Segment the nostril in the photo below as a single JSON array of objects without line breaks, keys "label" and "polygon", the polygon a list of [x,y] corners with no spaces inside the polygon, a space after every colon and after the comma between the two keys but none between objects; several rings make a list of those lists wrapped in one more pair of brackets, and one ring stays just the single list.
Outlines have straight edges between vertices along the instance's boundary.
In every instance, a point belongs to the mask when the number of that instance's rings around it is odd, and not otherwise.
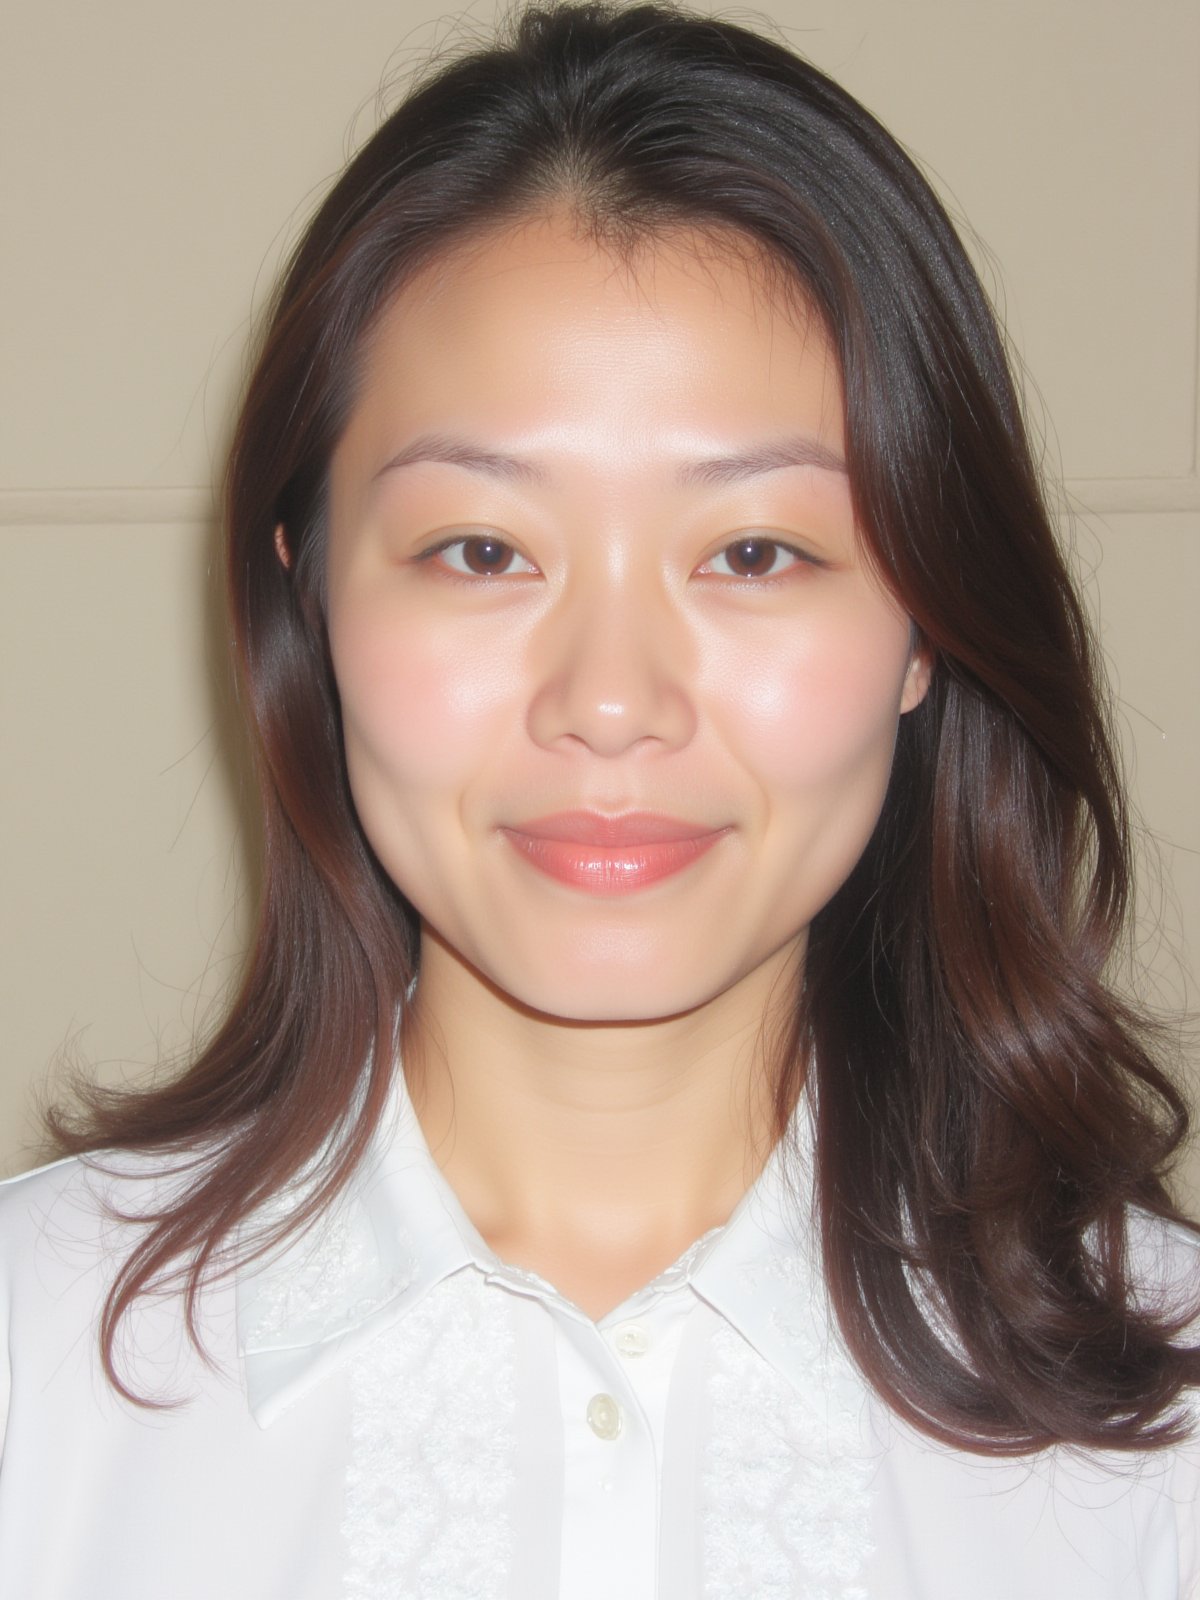
[{"label": "nostril", "polygon": [[672,746],[687,742],[696,726],[690,698],[679,685],[649,682],[618,697],[610,692],[602,697],[577,680],[565,676],[542,686],[534,696],[529,711],[529,732],[537,743],[548,746],[561,743],[582,746],[609,757],[644,744]]},{"label": "nostril", "polygon": [[689,741],[695,728],[693,693],[687,663],[691,654],[675,635],[676,623],[667,608],[651,606],[640,589],[634,595],[625,587],[620,595],[591,592],[559,606],[549,618],[535,649],[535,686],[529,705],[529,732],[539,745],[583,746],[607,757],[647,743],[670,747]]}]

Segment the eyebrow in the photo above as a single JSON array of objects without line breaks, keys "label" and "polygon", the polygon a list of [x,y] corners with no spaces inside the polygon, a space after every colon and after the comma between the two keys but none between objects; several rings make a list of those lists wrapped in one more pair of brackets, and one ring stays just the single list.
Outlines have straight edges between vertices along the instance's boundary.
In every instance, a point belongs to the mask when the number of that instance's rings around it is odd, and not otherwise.
[{"label": "eyebrow", "polygon": [[392,472],[421,462],[432,461],[457,465],[482,474],[510,481],[546,483],[550,480],[544,470],[528,460],[487,450],[468,441],[437,434],[429,434],[419,437],[388,460],[375,475],[376,480]]},{"label": "eyebrow", "polygon": [[[799,435],[731,455],[689,462],[681,467],[678,476],[682,486],[730,484],[788,467],[811,467],[845,475],[847,462],[834,450],[809,436]],[[414,464],[431,461],[457,465],[474,472],[512,482],[548,484],[551,476],[542,468],[528,459],[490,451],[467,440],[440,434],[429,434],[419,437],[389,459],[375,475],[376,479]]]},{"label": "eyebrow", "polygon": [[680,481],[685,485],[719,485],[734,482],[789,467],[812,467],[842,474],[847,472],[846,461],[834,450],[809,436],[796,436],[737,454],[689,463],[680,470]]}]

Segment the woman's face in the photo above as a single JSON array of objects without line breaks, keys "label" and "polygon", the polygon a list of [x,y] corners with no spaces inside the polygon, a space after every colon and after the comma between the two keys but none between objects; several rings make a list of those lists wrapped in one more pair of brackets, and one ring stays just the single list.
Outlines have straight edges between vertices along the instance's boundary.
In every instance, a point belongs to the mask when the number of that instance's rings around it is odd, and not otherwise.
[{"label": "woman's face", "polygon": [[436,262],[399,293],[368,346],[359,400],[331,464],[328,624],[354,802],[379,860],[437,936],[438,958],[466,964],[518,1002],[555,1016],[583,1020],[644,1020],[691,1010],[801,949],[808,924],[848,875],[872,832],[886,789],[899,717],[923,696],[928,669],[911,648],[909,623],[864,563],[845,475],[841,380],[823,328],[770,289],[754,255],[680,230],[624,263],[549,216],[497,233]]}]

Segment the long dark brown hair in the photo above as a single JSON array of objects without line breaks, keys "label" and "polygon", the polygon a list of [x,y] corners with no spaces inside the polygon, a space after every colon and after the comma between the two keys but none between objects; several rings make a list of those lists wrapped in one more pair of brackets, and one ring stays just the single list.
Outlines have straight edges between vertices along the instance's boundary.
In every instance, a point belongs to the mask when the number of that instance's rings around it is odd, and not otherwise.
[{"label": "long dark brown hair", "polygon": [[[1200,1379],[1200,1354],[1178,1342],[1185,1318],[1136,1295],[1127,1257],[1129,1208],[1183,1224],[1163,1181],[1188,1125],[1180,1094],[1156,1061],[1152,1029],[1105,984],[1130,900],[1127,824],[1089,629],[1054,539],[995,319],[955,232],[929,186],[889,134],[839,87],[780,45],[739,27],[660,6],[565,5],[519,12],[494,45],[456,59],[415,89],[347,168],[306,231],[278,293],[237,428],[226,483],[229,600],[242,694],[256,744],[264,823],[265,872],[257,936],[244,981],[219,1034],[179,1079],[144,1094],[91,1091],[82,1114],[53,1121],[61,1151],[129,1147],[195,1161],[184,1197],[161,1212],[122,1265],[100,1329],[111,1379],[114,1334],[136,1297],[173,1274],[186,1291],[190,1321],[205,1276],[230,1264],[233,1232],[304,1169],[318,1174],[287,1227],[299,1227],[330,1203],[360,1162],[386,1105],[418,947],[414,914],[365,844],[349,795],[323,615],[326,473],[355,399],[358,360],[373,319],[417,266],[481,230],[550,207],[569,207],[581,228],[618,249],[681,223],[750,237],[823,315],[841,358],[851,481],[863,540],[935,662],[932,689],[903,721],[884,814],[860,864],[812,926],[803,991],[777,1075],[777,1124],[782,1137],[805,1071],[816,1118],[816,1195],[827,1282],[846,1343],[868,1380],[896,1411],[933,1435],[978,1451],[1009,1452],[1063,1442],[1133,1448],[1177,1438],[1180,1390]],[[291,566],[272,548],[282,524]]]}]

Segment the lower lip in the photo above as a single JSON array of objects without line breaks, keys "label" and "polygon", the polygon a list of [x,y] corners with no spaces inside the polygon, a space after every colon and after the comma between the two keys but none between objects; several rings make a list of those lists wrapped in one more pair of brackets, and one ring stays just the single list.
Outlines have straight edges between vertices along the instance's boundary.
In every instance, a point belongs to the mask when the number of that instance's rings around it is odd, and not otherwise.
[{"label": "lower lip", "polygon": [[589,845],[580,842],[547,839],[507,829],[502,830],[516,850],[541,872],[558,882],[602,896],[617,896],[634,892],[682,872],[711,849],[723,834],[716,832],[692,838],[615,847]]}]

